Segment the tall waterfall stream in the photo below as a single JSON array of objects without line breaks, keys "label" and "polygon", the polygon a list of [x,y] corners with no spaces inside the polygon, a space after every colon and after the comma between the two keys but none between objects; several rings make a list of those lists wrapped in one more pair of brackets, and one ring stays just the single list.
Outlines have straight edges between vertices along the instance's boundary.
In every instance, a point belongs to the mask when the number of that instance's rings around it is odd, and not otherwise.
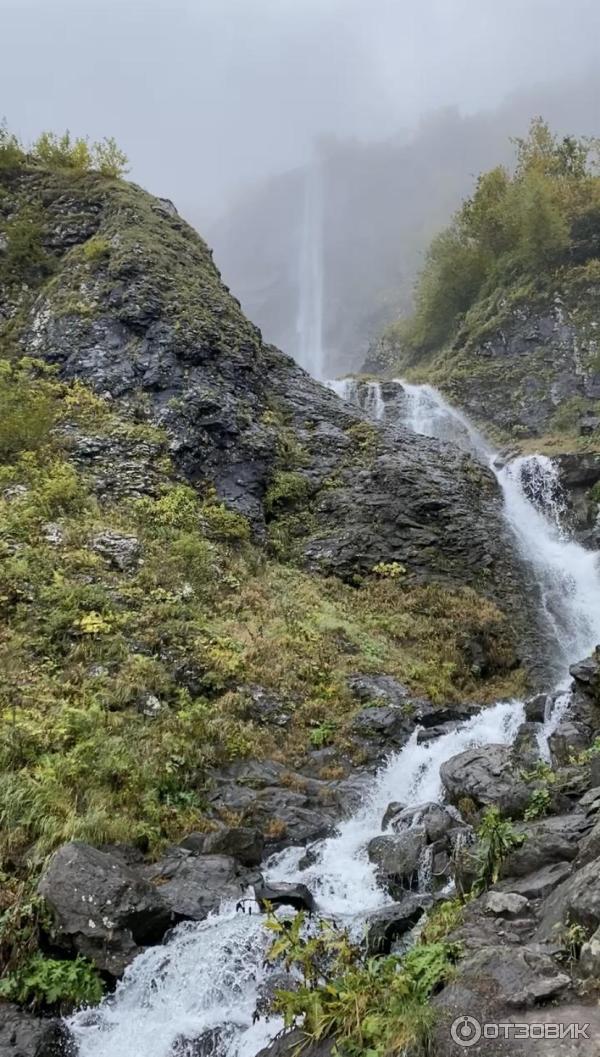
[{"label": "tall waterfall stream", "polygon": [[[179,925],[165,945],[148,949],[127,970],[116,991],[96,1009],[82,1011],[68,1021],[83,1057],[190,1057],[199,1051],[184,1043],[174,1050],[179,1040],[194,1039],[207,1032],[220,1031],[215,1053],[222,1057],[253,1057],[282,1026],[276,1020],[252,1022],[255,1006],[266,977],[263,959],[269,941],[259,916],[236,913],[234,905],[224,905],[204,922]],[[550,459],[535,455],[519,458],[499,468],[495,453],[463,415],[448,405],[432,387],[402,384],[404,391],[402,422],[413,431],[459,445],[493,468],[504,496],[504,515],[523,559],[528,562],[538,583],[544,615],[554,642],[559,688],[564,691],[545,725],[544,742],[568,704],[568,665],[586,656],[600,640],[600,571],[596,554],[585,550],[561,528],[562,503],[555,469]],[[320,912],[359,930],[366,914],[391,901],[377,883],[375,871],[366,854],[366,844],[381,831],[382,816],[391,800],[413,805],[441,799],[440,766],[446,760],[472,747],[495,743],[511,743],[524,717],[521,701],[499,702],[452,731],[428,743],[418,744],[416,735],[385,763],[374,778],[370,794],[356,814],[340,824],[335,835],[313,846],[312,865],[302,864],[306,849],[291,848],[271,858],[264,870],[269,881],[303,881],[314,893]],[[375,419],[384,417],[385,407],[378,384],[369,383],[365,408]],[[359,400],[355,382],[331,383],[344,399]],[[317,207],[308,191],[307,212]],[[308,283],[314,264],[306,259]]]}]

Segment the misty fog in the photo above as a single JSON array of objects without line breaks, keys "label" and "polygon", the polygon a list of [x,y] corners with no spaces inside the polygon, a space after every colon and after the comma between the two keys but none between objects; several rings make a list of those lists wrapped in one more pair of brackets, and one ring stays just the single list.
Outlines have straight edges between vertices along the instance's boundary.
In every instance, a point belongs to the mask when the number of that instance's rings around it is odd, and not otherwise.
[{"label": "misty fog", "polygon": [[306,167],[317,153],[321,170],[319,263],[322,337],[328,369],[358,368],[370,340],[386,320],[405,310],[426,243],[467,192],[480,168],[511,159],[509,137],[523,132],[532,116],[541,112],[557,129],[586,134],[600,133],[599,73],[600,5],[594,0],[503,0],[231,0],[0,0],[2,63],[0,67],[0,114],[25,142],[46,128],[98,137],[114,135],[131,160],[130,177],[156,194],[169,197],[212,244],[224,277],[268,338],[298,355],[303,229],[306,222]]}]

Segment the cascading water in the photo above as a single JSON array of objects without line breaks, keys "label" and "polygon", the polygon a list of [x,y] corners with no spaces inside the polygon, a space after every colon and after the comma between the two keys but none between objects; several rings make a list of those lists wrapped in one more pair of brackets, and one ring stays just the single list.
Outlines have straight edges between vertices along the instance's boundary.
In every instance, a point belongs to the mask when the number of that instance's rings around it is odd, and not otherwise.
[{"label": "cascading water", "polygon": [[[166,945],[148,950],[130,966],[115,993],[96,1009],[83,1011],[69,1020],[81,1057],[189,1057],[200,1051],[184,1041],[203,1038],[201,1053],[214,1053],[216,1057],[253,1057],[280,1028],[278,1021],[253,1023],[254,1010],[267,974],[262,962],[268,940],[259,916],[239,914],[228,904],[204,923],[179,925]],[[413,431],[458,444],[493,467],[504,494],[505,516],[525,560],[529,563],[539,584],[545,614],[556,645],[559,681],[565,681],[569,664],[585,656],[600,639],[600,576],[596,557],[569,538],[560,526],[560,492],[552,462],[540,456],[526,456],[498,469],[494,451],[465,417],[450,407],[434,389],[403,384],[404,393],[402,423]],[[441,737],[419,745],[416,734],[375,776],[370,794],[355,815],[342,823],[334,836],[313,846],[310,866],[301,863],[306,849],[291,848],[272,858],[264,867],[268,880],[303,881],[314,894],[320,910],[359,930],[367,915],[390,901],[379,885],[365,847],[381,830],[382,816],[391,800],[413,805],[441,798],[440,767],[443,762],[473,746],[512,742],[524,716],[522,702],[500,702]],[[359,404],[376,418],[383,419],[385,407],[377,383],[332,383],[338,394]],[[565,691],[546,722],[545,735],[550,733],[569,700]]]},{"label": "cascading water", "polygon": [[297,360],[315,378],[322,380],[324,375],[323,320],[323,225],[322,180],[320,162],[316,159],[306,172],[304,211],[300,252],[299,287],[299,308],[297,324],[298,342]]},{"label": "cascading water", "polygon": [[539,587],[543,613],[555,642],[554,669],[559,683],[568,684],[569,665],[590,653],[600,639],[600,568],[597,554],[586,550],[570,537],[563,524],[565,509],[556,467],[549,457],[541,455],[523,456],[501,465],[496,452],[460,412],[451,407],[436,390],[429,386],[414,386],[401,382],[405,395],[404,423],[417,433],[456,443],[489,465],[495,473],[503,493],[505,518],[516,540],[521,555],[531,568]]},{"label": "cascading water", "polygon": [[[214,1052],[225,1057],[253,1057],[280,1028],[279,1021],[253,1023],[253,1014],[266,974],[263,961],[268,938],[259,917],[236,913],[228,904],[204,923],[177,927],[170,942],[141,954],[127,971],[114,996],[107,998],[97,1010],[79,1012],[69,1023],[83,1057],[191,1057],[196,1051],[183,1045],[174,1050],[179,1040],[215,1035]],[[523,718],[522,704],[504,702],[486,710],[450,733],[420,746],[415,737],[378,772],[366,803],[354,816],[341,824],[336,835],[314,847],[315,863],[303,869],[299,864],[306,849],[291,848],[267,862],[265,871],[270,881],[283,880],[302,881],[314,892],[320,911],[358,930],[366,914],[391,902],[376,882],[375,870],[366,853],[367,842],[382,831],[382,818],[388,804],[396,799],[408,805],[441,799],[440,766],[447,759],[471,747],[494,743],[511,743]]]}]

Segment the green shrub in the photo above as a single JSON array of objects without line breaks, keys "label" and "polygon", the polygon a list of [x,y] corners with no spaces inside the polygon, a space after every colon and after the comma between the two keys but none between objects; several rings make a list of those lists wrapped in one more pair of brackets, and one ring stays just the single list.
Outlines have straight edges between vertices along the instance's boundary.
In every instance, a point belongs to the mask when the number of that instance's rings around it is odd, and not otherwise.
[{"label": "green shrub", "polygon": [[90,144],[88,140],[82,137],[72,138],[70,133],[67,131],[61,136],[51,132],[43,132],[33,144],[31,150],[32,157],[46,167],[53,169],[66,169],[81,173],[96,170],[106,176],[116,178],[126,174],[128,158],[119,148],[112,137]]},{"label": "green shrub", "polygon": [[276,936],[267,958],[270,962],[282,964],[300,977],[299,987],[289,990],[277,990],[274,1004],[276,1011],[282,1015],[287,1029],[299,1025],[311,1042],[334,1037],[337,1051],[358,1057],[363,1054],[384,1057],[410,1049],[411,1053],[425,1051],[433,1019],[430,998],[451,976],[458,951],[455,946],[444,943],[418,944],[403,957],[371,958],[353,943],[348,933],[327,921],[320,920],[315,930],[305,930],[305,915],[300,913],[291,921],[282,922],[270,915],[266,925]]},{"label": "green shrub", "polygon": [[100,235],[94,235],[81,246],[81,251],[85,260],[90,263],[98,262],[107,258],[110,252],[110,242],[104,237]]},{"label": "green shrub", "polygon": [[6,224],[3,231],[6,242],[5,250],[0,256],[0,280],[9,283],[37,282],[50,275],[54,268],[53,258],[44,250],[43,239],[43,220],[41,212],[32,206],[21,208],[17,216]]},{"label": "green shrub", "polygon": [[524,843],[524,837],[516,832],[511,822],[503,818],[497,808],[491,807],[486,810],[477,832],[478,842],[478,869],[473,891],[478,894],[484,891],[498,881],[502,864],[511,851]]},{"label": "green shrub", "polygon": [[309,492],[309,484],[307,478],[297,472],[277,469],[267,490],[264,503],[266,513],[272,515],[284,509],[291,507],[305,499]]},{"label": "green shrub", "polygon": [[34,1007],[42,1006],[51,1008],[61,1013],[67,1013],[80,1006],[98,1004],[105,990],[102,981],[93,965],[86,959],[79,955],[74,961],[58,960],[36,953],[21,967],[0,980],[0,997],[23,1004],[28,1004]]},{"label": "green shrub", "polygon": [[17,137],[9,132],[4,121],[0,124],[0,172],[5,171],[10,171],[17,168],[24,162],[25,154]]},{"label": "green shrub", "polygon": [[22,367],[6,361],[0,361],[0,460],[12,459],[23,452],[35,450],[47,442],[58,415],[58,406],[52,395],[42,382],[36,382],[34,375],[26,366]]},{"label": "green shrub", "polygon": [[92,145],[91,151],[93,168],[98,170],[102,175],[113,178],[120,178],[128,172],[128,157],[121,151],[113,137],[108,137],[103,140]]}]

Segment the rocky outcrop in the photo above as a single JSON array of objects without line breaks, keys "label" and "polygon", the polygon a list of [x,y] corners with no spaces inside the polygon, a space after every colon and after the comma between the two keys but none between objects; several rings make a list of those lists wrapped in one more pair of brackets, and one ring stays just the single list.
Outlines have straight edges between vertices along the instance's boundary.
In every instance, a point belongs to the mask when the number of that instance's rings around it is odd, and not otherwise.
[{"label": "rocky outcrop", "polygon": [[[19,312],[21,350],[55,365],[63,378],[77,378],[132,407],[142,398],[169,435],[171,452],[188,479],[202,487],[212,486],[226,503],[250,519],[259,537],[266,524],[294,510],[294,534],[298,552],[308,566],[350,578],[383,562],[402,562],[411,578],[473,584],[478,579],[507,604],[513,598],[518,578],[505,536],[497,487],[492,475],[466,457],[396,428],[393,439],[274,349],[265,345],[222,283],[205,243],[179,218],[141,190],[122,183],[108,184],[93,176],[74,178],[38,170],[8,176],[1,208],[5,215],[43,199],[44,206],[43,242],[53,261],[53,276],[13,304],[14,291],[0,291],[9,317]],[[294,438],[295,457],[282,466],[282,435]],[[268,491],[277,472],[289,475],[279,482],[276,497]],[[94,238],[103,251],[93,256],[86,247]]]},{"label": "rocky outcrop", "polygon": [[558,279],[554,295],[528,299],[508,291],[477,306],[478,312],[472,312],[452,343],[438,358],[429,356],[426,363],[415,363],[415,356],[384,338],[370,355],[364,369],[376,373],[389,370],[389,361],[400,363],[400,370],[410,356],[414,380],[433,380],[475,421],[511,440],[565,434],[586,439],[600,436],[600,368],[598,358],[597,286],[594,282],[571,284],[566,273],[562,287]]}]

